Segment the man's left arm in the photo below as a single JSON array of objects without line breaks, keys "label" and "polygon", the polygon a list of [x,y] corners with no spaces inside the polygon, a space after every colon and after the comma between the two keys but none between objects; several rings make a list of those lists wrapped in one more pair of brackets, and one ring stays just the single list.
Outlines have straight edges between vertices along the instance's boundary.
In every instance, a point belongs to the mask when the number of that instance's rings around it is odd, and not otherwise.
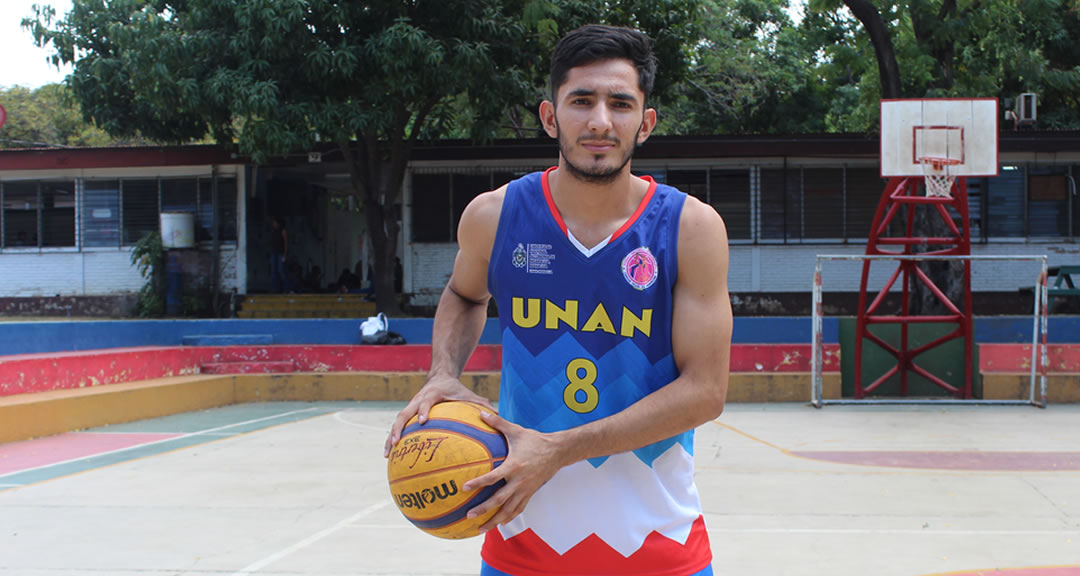
[{"label": "man's left arm", "polygon": [[722,218],[709,206],[688,196],[681,218],[678,251],[679,270],[674,289],[672,340],[674,359],[680,374],[675,380],[618,413],[582,426],[545,435],[507,422],[496,415],[484,416],[487,421],[506,435],[510,448],[507,460],[495,470],[467,483],[465,489],[474,489],[505,479],[508,483],[488,500],[471,511],[470,517],[481,515],[493,507],[503,506],[482,529],[486,530],[510,520],[521,512],[533,494],[561,468],[581,460],[633,450],[682,433],[718,417],[724,408],[727,390],[733,320],[727,283],[728,261],[728,238]]}]

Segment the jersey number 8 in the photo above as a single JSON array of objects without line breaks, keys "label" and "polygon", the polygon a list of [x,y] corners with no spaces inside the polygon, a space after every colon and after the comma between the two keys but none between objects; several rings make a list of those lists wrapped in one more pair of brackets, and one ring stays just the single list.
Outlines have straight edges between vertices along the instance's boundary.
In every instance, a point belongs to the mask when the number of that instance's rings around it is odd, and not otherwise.
[{"label": "jersey number 8", "polygon": [[[599,399],[599,392],[594,385],[597,377],[597,368],[594,362],[584,358],[578,358],[569,362],[566,369],[566,373],[569,383],[564,390],[564,402],[568,408],[577,413],[583,414],[591,412],[597,407]],[[585,400],[579,402],[579,397],[583,395]]]}]

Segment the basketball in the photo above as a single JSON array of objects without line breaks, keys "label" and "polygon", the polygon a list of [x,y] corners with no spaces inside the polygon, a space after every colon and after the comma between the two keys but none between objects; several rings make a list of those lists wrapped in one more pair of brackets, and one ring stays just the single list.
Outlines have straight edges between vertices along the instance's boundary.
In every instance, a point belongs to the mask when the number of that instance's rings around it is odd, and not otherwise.
[{"label": "basketball", "polygon": [[488,499],[504,482],[467,492],[461,489],[465,482],[489,472],[502,463],[508,453],[504,436],[481,420],[481,410],[488,409],[472,403],[452,401],[434,405],[425,424],[421,426],[416,415],[406,424],[399,442],[391,451],[388,461],[388,481],[394,502],[405,517],[417,527],[434,536],[449,539],[469,538],[479,534],[478,528],[493,516],[497,509],[474,519],[465,518],[468,511]]}]

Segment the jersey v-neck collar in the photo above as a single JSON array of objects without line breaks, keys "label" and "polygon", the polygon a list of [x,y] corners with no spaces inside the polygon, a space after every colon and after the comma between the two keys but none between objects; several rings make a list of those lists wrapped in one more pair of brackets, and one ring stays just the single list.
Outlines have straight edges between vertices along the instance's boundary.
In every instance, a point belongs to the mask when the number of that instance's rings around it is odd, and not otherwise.
[{"label": "jersey v-neck collar", "polygon": [[550,189],[548,175],[559,167],[553,166],[544,171],[541,178],[542,189],[550,212],[556,224],[569,240],[584,256],[589,257],[615,241],[633,225],[641,216],[651,200],[657,187],[655,180],[650,176],[642,176],[649,184],[649,188],[635,211],[628,220],[607,238],[591,248],[587,248],[576,239],[570,231],[562,218],[560,213],[554,202]]}]

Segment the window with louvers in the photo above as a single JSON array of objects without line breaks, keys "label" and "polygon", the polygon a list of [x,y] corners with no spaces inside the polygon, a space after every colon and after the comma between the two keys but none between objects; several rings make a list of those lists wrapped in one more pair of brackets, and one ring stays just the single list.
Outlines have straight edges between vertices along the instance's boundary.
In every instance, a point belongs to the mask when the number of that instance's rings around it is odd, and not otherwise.
[{"label": "window with louvers", "polygon": [[87,247],[117,247],[121,245],[120,222],[120,182],[116,180],[106,180],[102,181],[88,180],[83,183],[82,207],[81,218],[82,246]]}]

